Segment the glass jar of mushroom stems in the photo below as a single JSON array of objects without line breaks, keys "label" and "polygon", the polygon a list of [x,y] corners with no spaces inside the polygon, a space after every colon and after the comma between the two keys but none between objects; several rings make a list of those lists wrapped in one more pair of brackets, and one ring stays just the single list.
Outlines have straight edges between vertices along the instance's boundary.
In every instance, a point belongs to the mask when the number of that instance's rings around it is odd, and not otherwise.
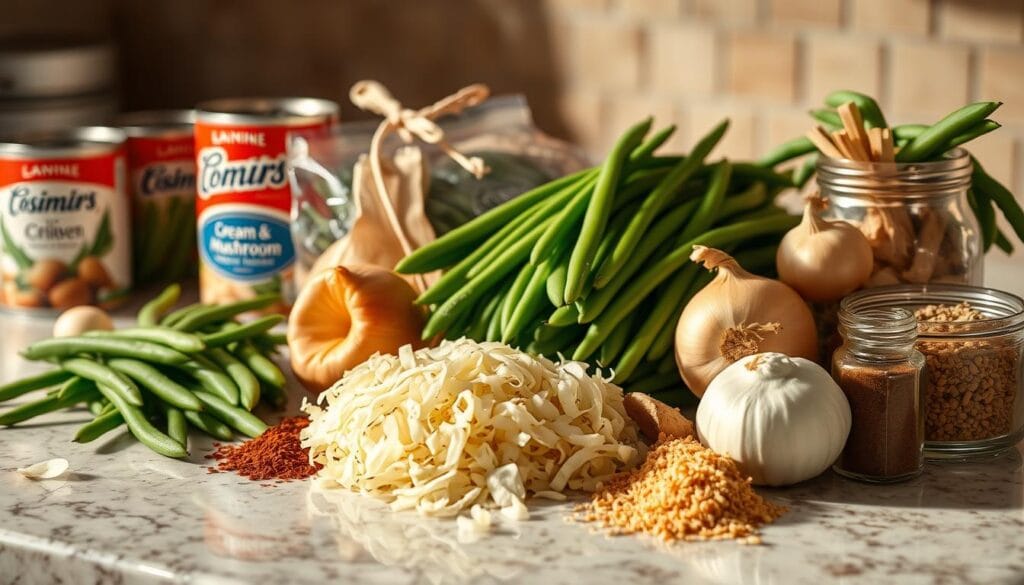
[{"label": "glass jar of mushroom stems", "polygon": [[979,227],[969,205],[969,192],[971,185],[972,162],[967,152],[957,147],[938,161],[906,163],[880,162],[821,157],[817,165],[817,180],[822,196],[829,203],[822,215],[827,219],[848,221],[859,228],[868,239],[874,253],[874,270],[865,288],[906,283],[920,284],[934,282],[980,285],[983,279],[983,253]]}]

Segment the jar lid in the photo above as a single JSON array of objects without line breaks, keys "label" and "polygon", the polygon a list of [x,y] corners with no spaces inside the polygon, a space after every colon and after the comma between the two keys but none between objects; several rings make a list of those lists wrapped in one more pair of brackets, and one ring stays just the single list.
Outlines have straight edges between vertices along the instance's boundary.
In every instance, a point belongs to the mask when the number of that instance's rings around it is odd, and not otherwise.
[{"label": "jar lid", "polygon": [[945,154],[940,160],[923,162],[895,163],[860,161],[820,157],[817,164],[817,180],[824,194],[857,197],[884,198],[888,196],[896,197],[900,200],[960,194],[970,186],[973,169],[973,163],[968,153],[962,148],[957,148]]},{"label": "jar lid", "polygon": [[115,86],[116,73],[114,48],[107,42],[77,38],[46,36],[14,36],[0,39],[0,99],[59,97],[69,97],[104,91]]}]

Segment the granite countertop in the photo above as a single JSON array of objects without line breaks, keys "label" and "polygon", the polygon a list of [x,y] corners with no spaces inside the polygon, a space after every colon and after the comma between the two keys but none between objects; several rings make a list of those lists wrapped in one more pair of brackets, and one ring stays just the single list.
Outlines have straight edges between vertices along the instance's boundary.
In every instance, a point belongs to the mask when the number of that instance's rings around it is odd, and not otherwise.
[{"label": "granite countertop", "polygon": [[[320,491],[307,482],[253,482],[232,474],[207,472],[211,441],[194,434],[189,462],[161,458],[121,434],[85,446],[70,442],[75,428],[90,418],[86,411],[54,413],[0,433],[0,584],[72,583],[387,583],[492,583],[685,584],[956,583],[1016,583],[1024,579],[1024,478],[1021,447],[999,457],[978,462],[929,464],[920,479],[892,486],[870,486],[847,481],[829,473],[793,488],[760,490],[762,494],[789,507],[789,513],[763,531],[763,546],[725,542],[665,544],[641,537],[606,537],[587,525],[566,522],[571,504],[534,504],[529,522],[500,524],[494,534],[473,542],[461,542],[454,522],[392,513],[374,499],[336,490]],[[0,382],[33,372],[32,365],[18,358],[16,351],[48,333],[50,321],[0,316]],[[33,482],[13,469],[53,457],[66,457],[71,471],[61,479]]]}]

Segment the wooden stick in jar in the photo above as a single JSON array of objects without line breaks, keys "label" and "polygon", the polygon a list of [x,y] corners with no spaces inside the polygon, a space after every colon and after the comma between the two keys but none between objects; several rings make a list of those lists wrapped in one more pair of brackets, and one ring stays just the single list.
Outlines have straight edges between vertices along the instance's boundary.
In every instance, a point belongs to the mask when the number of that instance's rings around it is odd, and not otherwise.
[{"label": "wooden stick in jar", "polygon": [[859,110],[853,102],[848,102],[837,107],[837,111],[843,123],[844,128],[855,154],[859,156],[859,160],[871,161],[870,141],[864,126],[863,120]]},{"label": "wooden stick in jar", "polygon": [[822,153],[831,158],[837,159],[844,158],[843,153],[839,150],[826,130],[819,125],[815,125],[811,130],[807,132],[806,136]]}]

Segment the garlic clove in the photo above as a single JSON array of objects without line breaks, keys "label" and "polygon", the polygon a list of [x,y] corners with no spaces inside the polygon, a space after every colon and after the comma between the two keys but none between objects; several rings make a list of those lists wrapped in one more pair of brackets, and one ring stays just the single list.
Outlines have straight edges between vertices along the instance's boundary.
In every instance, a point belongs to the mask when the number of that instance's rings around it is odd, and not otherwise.
[{"label": "garlic clove", "polygon": [[421,334],[424,318],[423,312],[414,302],[416,293],[405,280],[386,269],[369,265],[338,266],[311,277],[297,299],[290,316],[287,336],[293,370],[306,388],[314,392],[321,392],[339,379],[345,372],[377,353],[395,354],[401,346],[409,344],[416,348],[422,347]]},{"label": "garlic clove", "polygon": [[65,473],[69,467],[69,463],[67,459],[61,458],[54,458],[25,467],[16,469],[17,472],[28,479],[37,480],[44,480],[57,478]]}]

